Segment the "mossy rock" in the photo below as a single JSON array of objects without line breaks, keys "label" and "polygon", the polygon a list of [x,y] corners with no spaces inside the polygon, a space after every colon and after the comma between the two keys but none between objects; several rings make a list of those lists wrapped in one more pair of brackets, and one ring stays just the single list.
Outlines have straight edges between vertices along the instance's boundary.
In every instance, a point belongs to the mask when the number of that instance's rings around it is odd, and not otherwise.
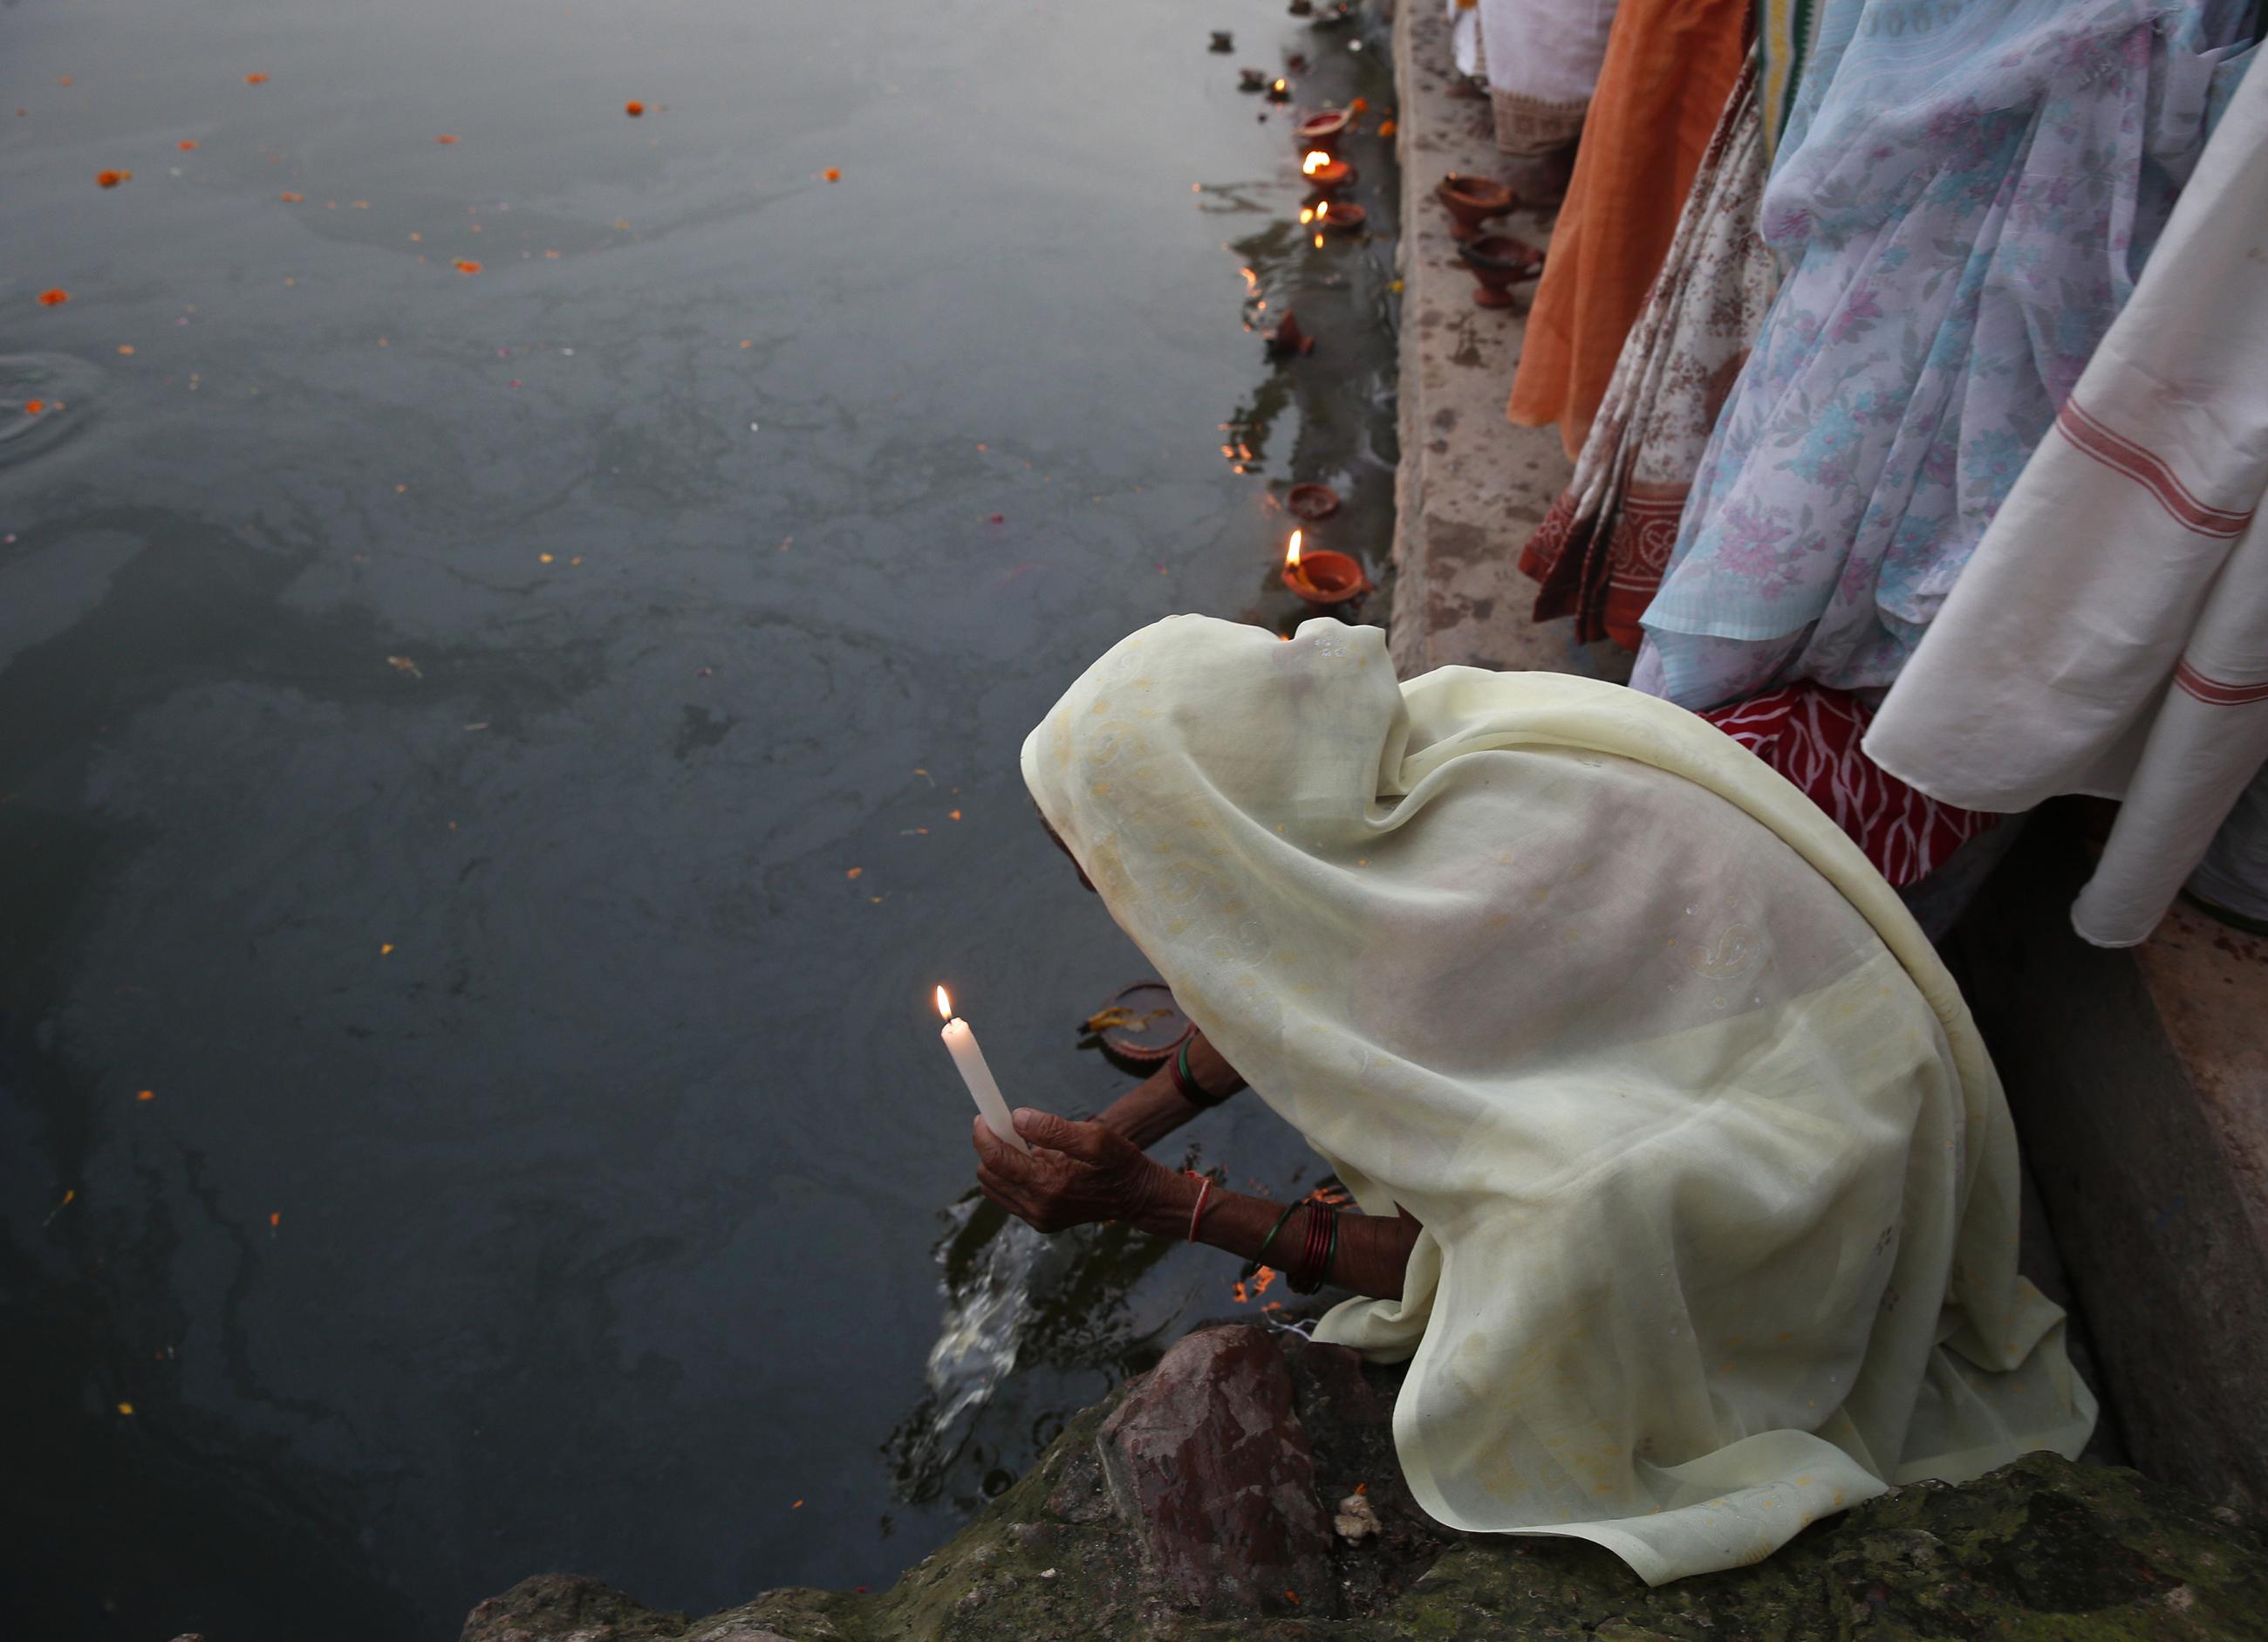
[{"label": "mossy rock", "polygon": [[[1141,1536],[1119,1516],[1098,1457],[1098,1438],[1123,1391],[1078,1416],[1033,1469],[948,1543],[880,1594],[781,1589],[703,1620],[651,1610],[594,1581],[552,1575],[526,1581],[473,1611],[462,1642],[1047,1642],[1051,1638],[1344,1638],[1346,1642],[1534,1638],[1631,1642],[1814,1642],[1815,1638],[1986,1638],[2021,1642],[2268,1638],[2268,1547],[2252,1524],[2132,1472],[2034,1454],[1966,1486],[1918,1484],[1813,1526],[1763,1564],[1649,1589],[1608,1552],[1580,1540],[1455,1535],[1425,1521],[1395,1476],[1375,1412],[1346,1422],[1300,1359],[1311,1349],[1286,1344],[1302,1388],[1300,1408],[1327,1504],[1364,1477],[1386,1531],[1361,1545],[1330,1544],[1337,1612],[1285,1603],[1256,1619],[1204,1622],[1167,1599],[1145,1567]],[[1393,1379],[1372,1371],[1384,1397]]]}]

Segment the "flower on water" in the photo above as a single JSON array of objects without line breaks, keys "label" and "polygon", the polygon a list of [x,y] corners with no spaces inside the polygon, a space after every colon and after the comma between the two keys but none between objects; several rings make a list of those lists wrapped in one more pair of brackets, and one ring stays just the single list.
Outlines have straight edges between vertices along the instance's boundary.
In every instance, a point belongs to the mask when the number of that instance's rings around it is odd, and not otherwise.
[{"label": "flower on water", "polygon": [[245,83],[250,85],[257,85],[267,82],[270,77],[265,72],[252,72],[245,75]]},{"label": "flower on water", "polygon": [[633,99],[626,102],[624,107],[626,114],[634,118],[642,116],[645,111],[645,107],[643,101]]},{"label": "flower on water", "polygon": [[280,194],[279,198],[285,202],[298,203],[303,201],[304,195],[295,192],[284,192]]},{"label": "flower on water", "polygon": [[40,292],[37,299],[41,306],[52,307],[61,306],[70,299],[68,291],[59,288],[54,288]]},{"label": "flower on water", "polygon": [[26,401],[24,407],[26,414],[37,416],[46,409],[46,401],[36,399]]},{"label": "flower on water", "polygon": [[99,172],[96,179],[98,186],[105,189],[114,188],[121,183],[130,179],[133,173],[129,170],[105,169]]},{"label": "flower on water", "polygon": [[839,168],[834,167],[828,167],[823,171],[821,174],[826,182],[834,183],[840,180],[842,173]]},{"label": "flower on water", "polygon": [[197,149],[198,144],[195,139],[182,139],[177,144],[177,148],[181,151],[192,151]]},{"label": "flower on water", "polygon": [[469,276],[480,273],[482,269],[482,266],[480,262],[464,259],[458,259],[453,264],[460,274]]},{"label": "flower on water", "polygon": [[437,136],[435,139],[436,143],[444,145],[453,145],[458,144],[460,140],[457,136],[451,134],[441,134]]}]

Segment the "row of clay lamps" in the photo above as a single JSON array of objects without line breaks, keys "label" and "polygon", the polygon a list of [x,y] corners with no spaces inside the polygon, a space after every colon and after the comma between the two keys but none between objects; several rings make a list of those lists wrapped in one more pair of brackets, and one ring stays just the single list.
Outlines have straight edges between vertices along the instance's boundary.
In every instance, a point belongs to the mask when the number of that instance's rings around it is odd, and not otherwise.
[{"label": "row of clay lamps", "polygon": [[[1311,193],[1322,196],[1313,207],[1302,210],[1301,222],[1321,232],[1353,232],[1367,219],[1363,207],[1338,202],[1333,195],[1357,181],[1356,167],[1338,156],[1338,144],[1351,130],[1353,114],[1349,109],[1327,110],[1303,117],[1295,129],[1303,179]],[[1306,547],[1304,527],[1292,533],[1281,571],[1284,585],[1313,608],[1329,611],[1359,598],[1373,587],[1359,561],[1332,549]],[[1336,493],[1319,483],[1293,485],[1285,498],[1288,510],[1310,523],[1332,516],[1340,505]],[[1296,327],[1296,320],[1287,313],[1283,327]]]},{"label": "row of clay lamps", "polygon": [[1451,172],[1437,187],[1436,193],[1451,218],[1451,234],[1459,245],[1459,256],[1476,281],[1475,301],[1480,306],[1500,309],[1515,306],[1512,287],[1536,278],[1543,269],[1544,253],[1537,247],[1507,234],[1484,232],[1484,225],[1518,208],[1521,196],[1506,185],[1484,178]]}]

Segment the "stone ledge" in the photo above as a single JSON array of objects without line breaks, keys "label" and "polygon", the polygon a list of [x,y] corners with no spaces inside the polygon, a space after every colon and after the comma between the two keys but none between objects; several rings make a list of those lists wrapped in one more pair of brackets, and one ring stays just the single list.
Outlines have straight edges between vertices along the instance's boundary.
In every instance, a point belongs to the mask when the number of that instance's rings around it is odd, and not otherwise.
[{"label": "stone ledge", "polygon": [[[1504,413],[1524,333],[1524,307],[1491,311],[1476,306],[1433,188],[1447,173],[1501,173],[1487,99],[1463,91],[1454,70],[1445,7],[1410,0],[1395,8],[1396,139],[1403,186],[1398,270],[1403,283],[1400,338],[1399,431],[1391,647],[1397,671],[1405,678],[1446,665],[1576,673],[1625,680],[1631,658],[1611,644],[1576,645],[1572,618],[1538,625],[1528,618],[1537,589],[1516,564],[1522,546],[1572,474],[1557,429],[1515,428]],[[1548,246],[1550,217],[1524,209],[1507,219],[1508,232]]]},{"label": "stone ledge", "polygon": [[[1400,1371],[1362,1367],[1349,1352],[1247,1325],[1199,1332],[1174,1348],[1182,1360],[1077,1417],[1031,1473],[887,1593],[779,1590],[702,1620],[650,1609],[593,1580],[556,1575],[528,1580],[473,1610],[461,1642],[1024,1642],[1275,1637],[1352,1642],[1554,1637],[1801,1641],[1824,1637],[2268,1638],[2268,1550],[2248,1520],[2123,1469],[2082,1467],[2036,1454],[1968,1485],[1915,1484],[1813,1526],[1763,1564],[1648,1588],[1607,1551],[1582,1541],[1451,1534],[1424,1519],[1394,1466],[1388,1420]],[[1194,1432],[1235,1422],[1264,1385],[1270,1425],[1295,1419],[1312,1454],[1308,1500],[1278,1521],[1307,1543],[1285,1548],[1326,1574],[1233,1618],[1208,1617],[1156,1555],[1159,1540],[1198,1534],[1252,1482],[1233,1466],[1205,1484],[1219,1494],[1197,1513],[1130,1519],[1106,1474],[1116,1412],[1148,1403],[1138,1423]],[[1325,1510],[1361,1483],[1381,1531],[1353,1543],[1325,1528]]]},{"label": "stone ledge", "polygon": [[2261,1366],[2268,1358],[2268,946],[2178,903],[2148,943],[2124,952],[2090,947],[2070,931],[2069,905],[2092,865],[2070,811],[2044,813],[1981,895],[1952,943],[1961,980],[2001,1069],[2019,1130],[2128,1451],[2146,1471],[2206,1496],[2257,1510],[2268,1504],[2268,1408]]}]

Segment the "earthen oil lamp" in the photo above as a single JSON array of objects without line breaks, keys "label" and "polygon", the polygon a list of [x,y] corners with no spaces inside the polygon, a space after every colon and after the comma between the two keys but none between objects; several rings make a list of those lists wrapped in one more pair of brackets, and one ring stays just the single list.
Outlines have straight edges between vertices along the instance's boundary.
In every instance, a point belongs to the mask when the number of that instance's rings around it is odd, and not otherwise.
[{"label": "earthen oil lamp", "polygon": [[1265,89],[1269,101],[1281,103],[1290,100],[1291,90],[1287,80],[1279,77],[1270,82]]},{"label": "earthen oil lamp", "polygon": [[1314,9],[1313,0],[1290,0],[1288,10],[1290,15],[1296,17],[1305,17],[1312,15]]},{"label": "earthen oil lamp", "polygon": [[1327,549],[1302,550],[1303,531],[1293,531],[1285,555],[1282,577],[1285,585],[1310,606],[1319,609],[1331,609],[1360,597],[1372,587],[1359,562],[1346,555]]},{"label": "earthen oil lamp", "polygon": [[1293,312],[1287,308],[1277,325],[1262,333],[1267,355],[1271,358],[1281,358],[1310,353],[1314,346],[1314,340],[1307,335],[1300,327]]},{"label": "earthen oil lamp", "polygon": [[1227,54],[1233,50],[1233,37],[1231,31],[1222,30],[1212,30],[1210,34],[1210,51],[1219,54]]},{"label": "earthen oil lamp", "polygon": [[1509,236],[1490,234],[1469,240],[1462,245],[1459,254],[1477,283],[1474,301],[1484,307],[1501,309],[1513,306],[1511,286],[1538,277],[1543,270],[1545,254],[1535,247]]},{"label": "earthen oil lamp", "polygon": [[1352,111],[1346,109],[1330,109],[1306,115],[1300,119],[1295,129],[1295,137],[1299,145],[1305,151],[1320,151],[1336,156],[1338,141],[1348,132],[1353,119]]},{"label": "earthen oil lamp", "polygon": [[1269,77],[1264,70],[1248,67],[1240,70],[1240,90],[1245,92],[1256,93],[1269,90]]},{"label": "earthen oil lamp", "polygon": [[1506,185],[1482,177],[1452,172],[1443,178],[1435,191],[1452,218],[1452,237],[1460,242],[1470,240],[1480,232],[1483,222],[1507,214],[1520,204],[1520,195]]},{"label": "earthen oil lamp", "polygon": [[1311,223],[1316,231],[1339,233],[1352,233],[1360,231],[1366,222],[1366,211],[1362,206],[1323,199],[1310,212],[1302,210],[1302,224]]},{"label": "earthen oil lamp", "polygon": [[1328,194],[1351,185],[1357,177],[1356,169],[1351,162],[1336,159],[1321,148],[1307,152],[1300,166],[1306,185],[1314,192]]},{"label": "earthen oil lamp", "polygon": [[1329,487],[1319,483],[1303,482],[1292,485],[1284,496],[1286,512],[1306,522],[1316,522],[1335,515],[1341,504],[1338,495]]}]

